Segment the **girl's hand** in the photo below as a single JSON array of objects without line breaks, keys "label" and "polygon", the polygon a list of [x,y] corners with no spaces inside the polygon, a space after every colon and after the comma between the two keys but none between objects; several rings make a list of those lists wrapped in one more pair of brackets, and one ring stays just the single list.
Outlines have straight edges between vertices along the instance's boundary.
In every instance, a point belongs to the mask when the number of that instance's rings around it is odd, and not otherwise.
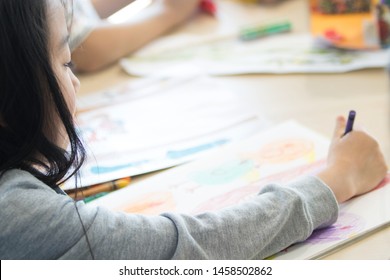
[{"label": "girl's hand", "polygon": [[338,117],[331,145],[329,151],[326,169],[319,173],[318,177],[324,181],[333,191],[338,201],[343,202],[355,196],[368,192],[374,188],[382,181],[386,174],[387,170],[387,166],[379,145],[375,139],[361,129],[356,129],[344,136],[346,121],[344,117]]}]

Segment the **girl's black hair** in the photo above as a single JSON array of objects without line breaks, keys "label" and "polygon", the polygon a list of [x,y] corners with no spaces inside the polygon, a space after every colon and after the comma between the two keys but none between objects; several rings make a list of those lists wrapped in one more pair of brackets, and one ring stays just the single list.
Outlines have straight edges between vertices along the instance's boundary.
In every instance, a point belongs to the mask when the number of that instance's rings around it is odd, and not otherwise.
[{"label": "girl's black hair", "polygon": [[[77,173],[85,158],[85,150],[75,128],[72,116],[60,88],[59,83],[51,65],[51,58],[49,46],[48,1],[53,0],[0,0],[0,176],[6,171],[12,169],[21,169],[29,172],[41,181],[54,188]],[[54,122],[58,119],[62,122],[70,142],[69,152],[54,144],[58,130],[58,123]],[[92,259],[94,256],[89,239],[76,202],[74,204],[80,221]],[[67,5],[66,0],[61,0],[66,11]]]},{"label": "girl's black hair", "polygon": [[[75,128],[72,115],[69,110],[52,67],[49,45],[48,0],[0,0],[0,172],[12,169],[21,169],[29,172],[49,186],[54,187],[63,182],[76,173],[85,159],[85,151]],[[57,146],[48,134],[57,135],[58,125],[53,122],[56,118],[61,121],[66,131],[70,144],[69,152]]]}]

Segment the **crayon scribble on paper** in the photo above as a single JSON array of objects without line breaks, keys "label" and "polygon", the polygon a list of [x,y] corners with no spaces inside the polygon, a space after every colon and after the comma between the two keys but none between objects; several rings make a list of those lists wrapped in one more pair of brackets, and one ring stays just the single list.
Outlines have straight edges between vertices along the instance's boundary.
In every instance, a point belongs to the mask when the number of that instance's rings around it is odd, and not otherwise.
[{"label": "crayon scribble on paper", "polygon": [[332,225],[326,228],[315,230],[311,236],[305,241],[312,244],[325,243],[336,241],[344,240],[352,237],[358,233],[363,229],[365,224],[363,219],[356,214],[346,213],[341,212],[339,215],[338,220]]}]

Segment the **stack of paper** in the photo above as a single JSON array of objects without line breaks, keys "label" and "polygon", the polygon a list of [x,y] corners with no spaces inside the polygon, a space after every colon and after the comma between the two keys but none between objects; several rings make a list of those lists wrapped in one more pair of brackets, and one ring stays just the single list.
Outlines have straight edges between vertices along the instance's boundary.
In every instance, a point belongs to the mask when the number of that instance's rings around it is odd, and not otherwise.
[{"label": "stack of paper", "polygon": [[[135,93],[120,94],[121,90],[128,88],[126,85],[90,96],[86,99],[80,101],[82,112],[78,114],[78,125],[88,153],[88,159],[81,171],[81,186],[86,186],[125,177],[137,175],[170,167],[189,161],[204,155],[210,151],[225,145],[248,137],[264,129],[269,123],[252,112],[248,111],[245,106],[241,106],[239,96],[218,87],[216,83],[206,79],[197,79],[164,87],[155,86],[161,90],[143,92],[144,94]],[[65,189],[73,188],[71,180],[65,185]],[[87,103],[93,109],[88,111]],[[111,90],[117,94],[108,94]]]}]

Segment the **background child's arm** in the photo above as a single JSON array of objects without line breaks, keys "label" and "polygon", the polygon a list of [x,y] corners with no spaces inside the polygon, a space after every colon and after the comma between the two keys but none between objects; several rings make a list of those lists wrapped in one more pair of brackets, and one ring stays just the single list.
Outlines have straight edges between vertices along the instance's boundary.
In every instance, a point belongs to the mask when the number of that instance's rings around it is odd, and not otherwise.
[{"label": "background child's arm", "polygon": [[[145,14],[140,20],[136,21],[119,24],[111,24],[104,22],[99,26],[93,30],[80,47],[76,48],[72,54],[77,70],[82,72],[86,72],[98,70],[137,50],[151,41],[177,26],[186,20],[198,10],[200,0],[163,0],[155,2],[152,6],[145,10]],[[110,5],[101,0],[95,0],[96,4],[100,4],[98,12],[103,17],[108,15],[113,10],[106,7]],[[130,1],[120,0],[115,4],[117,8],[125,3]]]},{"label": "background child's arm", "polygon": [[106,18],[110,16],[121,9],[133,2],[137,1],[135,0],[113,0],[109,1],[105,0],[91,0],[91,2],[95,8],[97,13],[98,13],[101,18]]}]

